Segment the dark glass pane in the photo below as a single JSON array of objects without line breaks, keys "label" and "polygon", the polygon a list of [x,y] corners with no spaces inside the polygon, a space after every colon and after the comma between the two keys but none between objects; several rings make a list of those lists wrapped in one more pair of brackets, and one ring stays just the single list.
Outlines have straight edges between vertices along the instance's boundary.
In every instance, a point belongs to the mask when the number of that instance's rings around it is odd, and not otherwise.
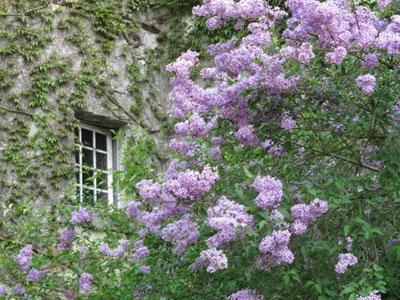
[{"label": "dark glass pane", "polygon": [[79,151],[75,151],[75,161],[78,165],[80,163],[79,158]]},{"label": "dark glass pane", "polygon": [[82,175],[83,185],[91,187],[94,187],[94,174],[93,170],[85,169],[82,170]]},{"label": "dark glass pane", "polygon": [[83,192],[83,200],[82,198],[83,205],[94,205],[94,190],[86,189],[84,187]]},{"label": "dark glass pane", "polygon": [[96,168],[102,170],[107,170],[107,155],[102,153],[96,152]]},{"label": "dark glass pane", "polygon": [[98,133],[96,133],[96,148],[100,150],[107,151],[107,139],[106,135]]},{"label": "dark glass pane", "polygon": [[82,130],[82,141],[83,145],[90,147],[93,147],[93,132],[89,130],[83,129]]},{"label": "dark glass pane", "polygon": [[74,198],[80,202],[80,186],[75,186],[75,197],[77,198]]},{"label": "dark glass pane", "polygon": [[98,192],[97,195],[97,199],[96,203],[102,206],[107,206],[108,204],[108,193]]},{"label": "dark glass pane", "polygon": [[79,171],[80,170],[76,171],[75,175],[76,173],[76,183],[79,184],[80,182],[80,175]]},{"label": "dark glass pane", "polygon": [[108,174],[100,172],[98,172],[96,176],[97,182],[97,187],[98,189],[107,190],[108,188]]},{"label": "dark glass pane", "polygon": [[83,147],[82,152],[83,156],[82,159],[82,163],[84,166],[93,167],[93,152],[92,150],[84,149]]}]

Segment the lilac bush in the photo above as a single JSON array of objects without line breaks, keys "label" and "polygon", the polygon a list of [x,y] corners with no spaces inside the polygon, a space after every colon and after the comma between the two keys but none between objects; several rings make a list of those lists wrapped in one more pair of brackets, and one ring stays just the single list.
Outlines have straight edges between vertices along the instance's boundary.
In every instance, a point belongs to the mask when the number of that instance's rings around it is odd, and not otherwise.
[{"label": "lilac bush", "polygon": [[[13,293],[22,295],[34,285],[51,278],[61,268],[74,274],[71,279],[59,280],[64,295],[105,298],[113,296],[183,299],[248,299],[281,298],[296,299],[380,299],[382,293],[395,300],[400,286],[397,271],[399,260],[399,243],[392,242],[399,234],[398,215],[399,165],[398,78],[400,47],[400,12],[391,1],[379,1],[368,6],[344,1],[288,0],[275,8],[263,0],[205,0],[192,11],[208,35],[217,34],[218,39],[201,49],[187,51],[165,68],[172,73],[170,97],[174,105],[169,114],[175,123],[170,148],[177,160],[172,161],[165,173],[136,182],[134,200],[128,203],[123,214],[116,210],[94,211],[81,207],[64,215],[63,230],[48,246],[28,238],[10,263],[19,264],[18,277],[6,277],[5,284],[13,287]],[[104,217],[105,239],[99,242],[88,239],[90,230],[97,230],[95,219]],[[75,249],[85,247],[84,255]]]}]

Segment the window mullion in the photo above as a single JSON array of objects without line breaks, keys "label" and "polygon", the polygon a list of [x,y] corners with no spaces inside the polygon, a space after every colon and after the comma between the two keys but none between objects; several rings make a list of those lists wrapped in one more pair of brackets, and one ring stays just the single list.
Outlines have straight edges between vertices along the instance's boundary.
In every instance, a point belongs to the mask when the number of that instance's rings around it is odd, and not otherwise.
[{"label": "window mullion", "polygon": [[84,202],[83,201],[83,171],[82,146],[82,128],[79,128],[79,185],[80,203]]},{"label": "window mullion", "polygon": [[98,202],[97,201],[97,168],[96,151],[96,133],[93,129],[92,133],[93,131],[93,171],[94,179],[93,177],[94,189],[94,203]]},{"label": "window mullion", "polygon": [[108,204],[111,205],[113,204],[113,199],[112,174],[113,167],[112,154],[112,140],[110,135],[107,135],[107,188],[108,194],[107,192],[108,200]]}]

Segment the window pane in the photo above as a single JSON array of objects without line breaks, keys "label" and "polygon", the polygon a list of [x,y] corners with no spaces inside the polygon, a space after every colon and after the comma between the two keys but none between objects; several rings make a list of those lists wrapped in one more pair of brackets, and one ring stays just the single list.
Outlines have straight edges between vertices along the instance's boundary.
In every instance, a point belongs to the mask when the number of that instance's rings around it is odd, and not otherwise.
[{"label": "window pane", "polygon": [[80,202],[80,186],[75,186],[75,195],[77,202]]},{"label": "window pane", "polygon": [[108,174],[106,173],[98,172],[96,176],[97,180],[97,187],[98,189],[107,190],[108,188]]},{"label": "window pane", "polygon": [[96,148],[100,150],[107,151],[107,139],[106,135],[98,133],[96,133]]},{"label": "window pane", "polygon": [[78,169],[75,174],[76,174],[76,183],[79,184],[80,182],[80,174],[79,169]]},{"label": "window pane", "polygon": [[93,132],[89,130],[83,129],[82,130],[82,141],[83,145],[90,147],[93,147]]},{"label": "window pane", "polygon": [[79,164],[80,163],[79,158],[79,150],[77,151],[75,151],[75,160],[76,164]]},{"label": "window pane", "polygon": [[82,160],[82,164],[85,166],[92,167],[93,169],[93,152],[92,150],[84,149],[83,147],[82,152],[83,155]]},{"label": "window pane", "polygon": [[102,170],[107,170],[107,155],[102,153],[96,152],[96,168]]},{"label": "window pane", "polygon": [[94,187],[94,174],[93,170],[85,169],[82,170],[82,175],[83,185],[90,187]]},{"label": "window pane", "polygon": [[83,192],[83,200],[82,198],[83,205],[94,205],[94,190],[86,189],[84,187]]},{"label": "window pane", "polygon": [[98,192],[97,195],[97,204],[98,204],[102,206],[107,206],[108,204],[108,193]]}]

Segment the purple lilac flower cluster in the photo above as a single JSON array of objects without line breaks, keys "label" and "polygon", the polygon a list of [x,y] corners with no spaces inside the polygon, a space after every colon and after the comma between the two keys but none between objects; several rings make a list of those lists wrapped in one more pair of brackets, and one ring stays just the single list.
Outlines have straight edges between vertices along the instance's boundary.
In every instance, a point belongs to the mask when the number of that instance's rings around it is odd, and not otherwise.
[{"label": "purple lilac flower cluster", "polygon": [[212,129],[216,127],[216,118],[213,118],[208,124],[198,113],[194,113],[187,121],[182,122],[175,125],[175,133],[181,136],[186,137],[184,136],[202,137],[208,134]]},{"label": "purple lilac flower cluster", "polygon": [[304,234],[306,232],[309,225],[320,217],[327,212],[328,208],[328,203],[325,201],[317,199],[314,199],[309,205],[305,204],[299,204],[292,206],[291,210],[291,214],[294,220],[293,224],[291,226],[291,231],[293,234],[300,235]]},{"label": "purple lilac flower cluster", "polygon": [[368,74],[366,75],[359,76],[356,80],[356,83],[358,87],[362,90],[362,92],[368,95],[374,92],[376,83],[376,80],[374,76],[370,74]]},{"label": "purple lilac flower cluster", "polygon": [[296,125],[296,121],[289,116],[287,115],[289,114],[284,114],[282,118],[281,126],[284,131],[291,132],[294,128]]},{"label": "purple lilac flower cluster", "polygon": [[222,250],[218,250],[214,248],[210,248],[206,250],[205,250],[200,253],[200,255],[192,265],[192,269],[196,270],[202,267],[207,267],[207,272],[212,273],[225,269],[228,267],[228,261],[226,256],[223,252]]},{"label": "purple lilac flower cluster", "polygon": [[267,236],[263,239],[259,245],[259,250],[263,255],[259,258],[257,263],[257,267],[264,270],[269,269],[272,267],[283,264],[291,264],[294,259],[294,255],[288,247],[290,241],[291,233],[287,230],[280,230],[276,231],[273,231],[271,235]]},{"label": "purple lilac flower cluster", "polygon": [[340,253],[338,257],[338,261],[335,267],[335,271],[340,274],[342,274],[346,272],[350,266],[356,265],[358,261],[357,257],[350,253]]},{"label": "purple lilac flower cluster", "polygon": [[243,144],[246,145],[255,146],[259,144],[259,140],[257,136],[255,134],[251,125],[247,125],[247,126],[240,127],[236,133],[234,134],[235,138]]},{"label": "purple lilac flower cluster", "polygon": [[141,180],[136,184],[136,188],[138,189],[140,195],[143,202],[154,203],[158,203],[159,199],[159,196],[161,192],[162,186],[158,183],[156,183],[151,180]]},{"label": "purple lilac flower cluster", "polygon": [[218,248],[232,241],[238,233],[238,229],[243,229],[248,226],[251,226],[253,222],[253,216],[249,215],[246,211],[244,206],[240,204],[234,202],[223,196],[218,200],[217,205],[212,208],[209,208],[207,212],[208,217],[207,220],[208,225],[215,230],[218,231],[214,236],[210,237],[207,241],[208,246],[214,248]]},{"label": "purple lilac flower cluster", "polygon": [[80,290],[81,293],[84,294],[89,294],[92,290],[92,284],[93,276],[89,273],[82,273],[79,280]]},{"label": "purple lilac flower cluster", "polygon": [[228,297],[228,300],[264,300],[264,296],[258,293],[257,291],[248,289],[244,289],[237,292]]},{"label": "purple lilac flower cluster", "polygon": [[195,155],[199,148],[197,146],[195,142],[186,140],[181,140],[173,138],[170,142],[169,146],[171,150],[178,152],[184,156],[189,157],[191,157]]},{"label": "purple lilac flower cluster", "polygon": [[75,238],[76,233],[74,228],[65,228],[61,233],[59,241],[58,248],[61,250],[66,250],[71,249],[73,241]]},{"label": "purple lilac flower cluster", "polygon": [[137,240],[136,242],[135,240],[134,247],[135,253],[129,257],[134,261],[143,259],[149,256],[150,252],[147,246],[145,246],[143,240]]},{"label": "purple lilac flower cluster", "polygon": [[168,180],[165,184],[166,189],[178,198],[182,199],[186,199],[195,200],[200,196],[208,192],[214,184],[218,178],[218,174],[208,166],[205,166],[202,172],[194,171],[190,170],[185,172],[181,172],[177,174],[175,178]]},{"label": "purple lilac flower cluster", "polygon": [[189,215],[185,215],[179,220],[173,222],[164,227],[161,231],[161,236],[164,240],[172,243],[175,245],[174,252],[177,254],[181,254],[185,251],[188,246],[196,243],[198,238],[200,234],[197,223],[196,223],[191,220]]},{"label": "purple lilac flower cluster", "polygon": [[6,296],[7,294],[7,290],[6,286],[2,285],[0,285],[0,296]]},{"label": "purple lilac flower cluster", "polygon": [[79,209],[71,214],[70,223],[73,225],[77,225],[83,223],[92,221],[93,215],[88,209],[81,207]]},{"label": "purple lilac flower cluster", "polygon": [[360,300],[381,300],[381,296],[379,292],[380,291],[375,290],[373,291],[369,294],[370,295],[364,297],[360,296],[359,296],[355,299]]},{"label": "purple lilac flower cluster", "polygon": [[282,184],[280,180],[270,176],[258,176],[253,183],[252,187],[259,193],[255,200],[256,206],[263,209],[270,208],[268,209],[273,209],[277,208],[282,200],[283,196]]},{"label": "purple lilac flower cluster", "polygon": [[42,270],[34,269],[35,268],[31,269],[27,275],[27,281],[31,282],[35,282],[41,280],[43,278],[44,274],[44,272]]},{"label": "purple lilac flower cluster", "polygon": [[117,259],[121,259],[125,258],[130,247],[130,243],[127,239],[123,239],[119,241],[118,245],[115,249],[111,249],[106,243],[102,243],[99,247],[99,251],[105,255],[109,257],[113,257]]},{"label": "purple lilac flower cluster", "polygon": [[26,290],[21,284],[16,284],[12,289],[12,293],[15,295],[22,296],[25,294]]},{"label": "purple lilac flower cluster", "polygon": [[334,47],[333,51],[326,53],[325,58],[326,62],[330,64],[334,64],[339,65],[342,63],[347,54],[347,52],[346,48],[342,46],[339,46],[335,48]]},{"label": "purple lilac flower cluster", "polygon": [[32,261],[33,250],[33,246],[29,244],[24,247],[19,251],[18,255],[14,258],[16,262],[17,262],[21,269],[26,270],[27,270],[31,267]]}]

